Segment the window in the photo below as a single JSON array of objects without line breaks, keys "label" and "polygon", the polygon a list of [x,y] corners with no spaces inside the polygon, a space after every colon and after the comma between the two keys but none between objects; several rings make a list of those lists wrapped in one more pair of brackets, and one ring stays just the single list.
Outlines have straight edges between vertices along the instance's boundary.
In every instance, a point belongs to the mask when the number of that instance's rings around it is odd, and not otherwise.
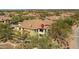
[{"label": "window", "polygon": [[4,21],[1,22],[4,23]]},{"label": "window", "polygon": [[41,32],[43,32],[43,29],[40,29]]}]

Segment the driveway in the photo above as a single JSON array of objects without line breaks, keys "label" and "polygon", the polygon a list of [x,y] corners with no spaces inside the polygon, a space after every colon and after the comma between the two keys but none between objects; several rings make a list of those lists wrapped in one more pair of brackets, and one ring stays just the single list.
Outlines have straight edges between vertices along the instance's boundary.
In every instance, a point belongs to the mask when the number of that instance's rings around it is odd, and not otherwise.
[{"label": "driveway", "polygon": [[75,30],[74,35],[75,47],[77,49],[79,49],[79,27]]}]

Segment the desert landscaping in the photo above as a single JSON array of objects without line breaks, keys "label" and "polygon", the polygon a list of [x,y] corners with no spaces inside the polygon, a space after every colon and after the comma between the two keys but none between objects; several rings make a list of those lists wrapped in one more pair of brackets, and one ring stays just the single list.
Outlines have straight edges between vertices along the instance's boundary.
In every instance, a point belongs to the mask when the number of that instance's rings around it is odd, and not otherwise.
[{"label": "desert landscaping", "polygon": [[76,31],[79,25],[79,10],[0,10],[0,49],[35,49],[33,48],[40,49],[74,49],[79,47],[77,43],[78,39],[75,38],[78,38],[74,35],[79,33],[76,32]]}]

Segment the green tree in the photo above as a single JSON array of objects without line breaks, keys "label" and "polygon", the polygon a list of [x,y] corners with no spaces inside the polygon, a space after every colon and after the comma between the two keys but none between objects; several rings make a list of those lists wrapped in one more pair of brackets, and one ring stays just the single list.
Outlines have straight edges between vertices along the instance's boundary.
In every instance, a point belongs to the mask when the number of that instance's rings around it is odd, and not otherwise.
[{"label": "green tree", "polygon": [[57,43],[61,45],[59,46],[65,45],[63,46],[68,46],[69,45],[66,39],[64,39],[68,37],[71,32],[72,34],[72,29],[71,28],[74,22],[70,19],[66,18],[68,19],[61,20],[63,19],[58,20],[57,22],[52,24],[50,29],[49,34],[54,40],[55,41],[59,42]]},{"label": "green tree", "polygon": [[71,16],[72,19],[74,19],[74,23],[77,25],[79,25],[79,12],[78,12]]},{"label": "green tree", "polygon": [[12,40],[13,38],[13,31],[9,24],[0,24],[0,39],[1,41],[6,42],[8,40]]},{"label": "green tree", "polygon": [[5,13],[4,12],[0,12],[0,15],[5,15]]},{"label": "green tree", "polygon": [[32,48],[45,49],[51,49],[54,48],[52,49],[60,48],[58,44],[52,42],[52,39],[51,39],[47,36],[40,37],[40,38],[37,36],[33,37],[30,37],[31,41],[30,44],[31,42],[31,46]]},{"label": "green tree", "polygon": [[11,23],[16,24],[18,24],[18,22],[22,22],[23,20],[21,16],[13,16],[11,22]]}]

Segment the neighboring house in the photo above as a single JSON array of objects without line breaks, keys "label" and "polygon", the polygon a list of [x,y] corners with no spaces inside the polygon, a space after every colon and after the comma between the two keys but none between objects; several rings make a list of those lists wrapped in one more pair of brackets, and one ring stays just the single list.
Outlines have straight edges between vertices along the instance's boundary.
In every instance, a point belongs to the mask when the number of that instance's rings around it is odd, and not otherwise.
[{"label": "neighboring house", "polygon": [[48,31],[49,27],[52,23],[52,21],[50,20],[24,20],[23,22],[19,23],[19,28],[16,29],[22,32],[20,33],[23,33],[23,31],[26,31],[30,33],[32,31],[36,32],[37,33],[39,34],[37,35],[41,35],[39,36],[46,34]]},{"label": "neighboring house", "polygon": [[0,16],[0,23],[10,23],[11,18],[7,16]]}]

